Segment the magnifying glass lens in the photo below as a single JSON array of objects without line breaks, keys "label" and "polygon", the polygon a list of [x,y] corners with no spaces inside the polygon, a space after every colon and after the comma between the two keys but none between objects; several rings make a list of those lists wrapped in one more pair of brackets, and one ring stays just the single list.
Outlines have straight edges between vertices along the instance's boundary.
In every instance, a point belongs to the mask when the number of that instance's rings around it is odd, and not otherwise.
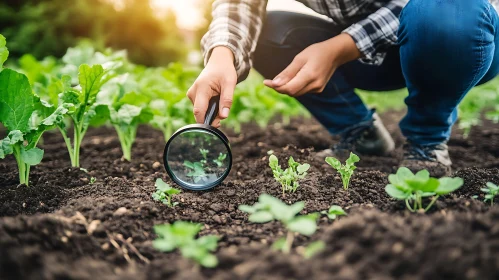
[{"label": "magnifying glass lens", "polygon": [[226,176],[230,169],[229,151],[225,143],[216,135],[206,130],[200,129],[190,129],[176,135],[167,148],[166,155],[167,168],[173,176],[185,186],[191,189],[204,189],[216,183],[222,178]]}]

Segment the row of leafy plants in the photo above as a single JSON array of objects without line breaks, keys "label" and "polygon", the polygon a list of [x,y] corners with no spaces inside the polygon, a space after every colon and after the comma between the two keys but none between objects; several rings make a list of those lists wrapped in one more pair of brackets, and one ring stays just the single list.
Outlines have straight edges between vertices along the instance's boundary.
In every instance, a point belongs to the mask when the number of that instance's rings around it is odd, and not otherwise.
[{"label": "row of leafy plants", "polygon": [[[301,201],[288,205],[279,199],[268,194],[261,194],[257,202],[252,205],[239,205],[238,210],[249,214],[248,221],[255,223],[267,223],[277,221],[287,230],[286,236],[280,238],[273,243],[272,248],[287,254],[291,252],[295,235],[312,236],[317,230],[317,220],[322,215],[327,216],[330,220],[334,220],[339,216],[347,214],[340,206],[334,205],[326,210],[303,215],[299,214],[305,208],[305,202]],[[452,177],[432,178],[427,170],[421,170],[415,174],[405,167],[400,167],[395,174],[389,174],[388,179],[389,183],[385,188],[387,195],[396,200],[403,201],[407,209],[411,212],[427,213],[440,197],[449,194],[460,188],[464,183],[463,179],[458,177]],[[219,262],[213,253],[217,248],[218,237],[213,235],[203,236],[196,240],[196,236],[202,228],[202,224],[196,224],[183,221],[178,221],[171,224],[156,225],[154,229],[158,237],[152,244],[156,249],[165,252],[170,252],[178,248],[183,257],[192,259],[202,266],[209,267],[215,267]],[[301,164],[289,156],[287,169],[280,167],[277,157],[269,151],[269,165],[272,171],[274,179],[281,185],[283,197],[286,193],[294,193],[300,186],[299,182],[306,177],[310,165],[306,163]],[[324,160],[339,173],[344,190],[349,190],[350,180],[356,168],[355,164],[361,160],[357,155],[350,153],[349,157],[344,164],[339,160],[333,157],[328,157]],[[174,196],[180,193],[179,189],[172,187],[160,179],[156,180],[156,191],[152,196],[154,200],[161,202],[169,207],[175,207],[179,202],[173,202]],[[486,186],[481,189],[485,197],[484,202],[490,201],[492,207],[495,198],[499,193],[499,186],[489,181]],[[300,252],[305,258],[309,258],[324,249],[325,243],[319,240],[309,244]]]},{"label": "row of leafy plants", "polygon": [[[166,141],[179,127],[195,122],[192,112],[192,106],[186,96],[187,90],[199,73],[199,69],[186,69],[180,64],[172,64],[167,67],[149,68],[128,62],[125,51],[114,52],[110,50],[103,53],[97,52],[89,45],[81,45],[75,48],[70,48],[61,60],[49,57],[39,61],[29,54],[22,57],[16,62],[11,62],[8,69],[3,67],[9,55],[4,36],[0,35],[0,122],[7,130],[8,134],[6,138],[0,141],[0,160],[10,154],[14,155],[18,163],[21,183],[28,185],[30,167],[39,164],[43,157],[43,151],[37,147],[43,133],[53,129],[59,130],[64,139],[73,168],[81,165],[81,144],[88,130],[92,128],[107,125],[114,127],[120,141],[124,159],[130,161],[138,127],[142,124],[151,126],[162,131]],[[269,89],[264,87],[256,75],[251,75],[248,81],[238,87],[231,111],[233,115],[226,121],[225,126],[239,132],[241,124],[253,121],[264,127],[275,116],[282,116],[286,123],[292,115],[306,114],[296,101],[281,95],[271,94]]]}]

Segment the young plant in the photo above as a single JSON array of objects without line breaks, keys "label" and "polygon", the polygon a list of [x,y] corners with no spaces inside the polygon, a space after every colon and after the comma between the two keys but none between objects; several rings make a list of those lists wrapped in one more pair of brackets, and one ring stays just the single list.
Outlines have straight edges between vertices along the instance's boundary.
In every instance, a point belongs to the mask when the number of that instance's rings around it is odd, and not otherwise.
[{"label": "young plant", "polygon": [[59,95],[60,103],[70,105],[75,108],[68,113],[73,125],[74,135],[72,144],[65,125],[62,122],[59,127],[70,155],[71,162],[73,167],[80,167],[80,146],[89,126],[93,122],[102,122],[102,118],[105,118],[104,109],[103,105],[95,105],[97,95],[104,84],[113,77],[100,65],[95,65],[91,66],[84,64],[79,67],[78,79],[81,89],[71,87],[71,79],[67,76],[63,76],[64,86],[64,91]]},{"label": "young plant", "polygon": [[310,164],[300,164],[294,160],[291,156],[288,161],[288,168],[284,171],[279,164],[276,155],[270,155],[269,160],[269,165],[273,172],[274,178],[281,184],[282,188],[283,196],[287,192],[295,192],[299,186],[299,180],[305,178],[310,167]]},{"label": "young plant", "polygon": [[353,175],[354,171],[356,168],[355,163],[359,162],[360,158],[356,155],[352,153],[350,153],[350,157],[346,160],[345,165],[342,165],[340,161],[337,159],[333,157],[326,157],[325,161],[337,171],[340,175],[341,176],[344,189],[347,190],[349,186],[351,176]]},{"label": "young plant", "polygon": [[200,162],[204,165],[207,163],[207,156],[209,152],[209,150],[205,149],[201,149],[203,148],[199,149],[200,152],[203,158]]},{"label": "young plant", "polygon": [[159,237],[153,241],[153,247],[158,250],[164,252],[171,252],[177,249],[179,249],[183,257],[189,259],[193,260],[202,266],[211,268],[218,266],[218,260],[212,252],[216,251],[218,244],[218,237],[214,235],[209,235],[195,238],[203,226],[199,224],[182,221],[176,221],[175,223],[158,225],[154,226],[154,231]]},{"label": "young plant", "polygon": [[494,204],[494,199],[499,193],[499,186],[498,186],[491,182],[488,182],[485,188],[481,188],[481,191],[485,193],[485,198],[484,202],[490,201],[492,207]]},{"label": "young plant", "polygon": [[133,143],[135,142],[137,130],[139,125],[143,123],[147,123],[151,120],[153,116],[147,109],[132,105],[127,104],[123,104],[118,109],[110,108],[110,119],[111,123],[114,127],[118,135],[120,142],[122,148],[123,156],[126,160],[131,161],[131,152]]},{"label": "young plant", "polygon": [[321,214],[326,215],[327,215],[330,220],[334,220],[339,216],[347,215],[345,211],[339,206],[335,205],[332,205],[327,211],[325,210],[320,212]]},{"label": "young plant", "polygon": [[[414,174],[407,167],[400,167],[396,174],[389,175],[389,183],[385,188],[386,192],[392,197],[396,199],[405,201],[407,209],[412,212],[416,212],[420,210],[427,212],[441,195],[446,195],[460,188],[464,182],[462,178],[455,178],[445,177],[438,179],[430,177],[428,170],[422,170]],[[430,203],[425,207],[423,207],[422,199],[426,197],[433,197]]]},{"label": "young plant", "polygon": [[200,162],[191,162],[186,160],[183,164],[186,167],[191,170],[187,173],[188,178],[189,177],[193,177],[192,178],[195,183],[201,182],[200,181],[205,179],[207,175],[203,164],[200,160]]},{"label": "young plant", "polygon": [[218,167],[222,167],[227,156],[227,154],[220,153],[217,159],[214,159],[213,161],[217,166]]},{"label": "young plant", "polygon": [[6,155],[13,154],[17,162],[19,173],[19,179],[21,184],[29,185],[29,176],[31,167],[40,163],[43,157],[44,151],[36,147],[41,137],[44,132],[53,128],[64,120],[64,115],[70,110],[66,107],[62,106],[54,110],[52,114],[45,118],[39,118],[40,112],[38,111],[44,109],[45,105],[38,97],[34,95],[28,80],[26,76],[10,69],[5,69],[0,72],[0,121],[7,129],[9,133],[7,137],[0,141],[0,159],[4,159]]},{"label": "young plant", "polygon": [[180,190],[172,187],[168,184],[164,182],[160,177],[156,181],[155,185],[156,189],[156,192],[152,194],[153,199],[157,201],[161,201],[161,202],[169,207],[174,207],[179,204],[177,203],[179,202],[172,202],[173,195],[174,196],[182,192]]},{"label": "young plant", "polygon": [[317,226],[316,222],[319,215],[318,213],[313,213],[306,215],[297,215],[304,208],[305,204],[303,201],[288,205],[278,199],[267,194],[261,194],[258,201],[253,206],[245,205],[240,205],[239,210],[250,214],[249,219],[250,222],[259,223],[266,223],[275,220],[280,221],[285,226],[288,231],[286,238],[282,238],[278,240],[273,244],[273,248],[280,250],[284,253],[289,253],[292,247],[295,233],[298,233],[306,236],[310,236],[315,233]]}]

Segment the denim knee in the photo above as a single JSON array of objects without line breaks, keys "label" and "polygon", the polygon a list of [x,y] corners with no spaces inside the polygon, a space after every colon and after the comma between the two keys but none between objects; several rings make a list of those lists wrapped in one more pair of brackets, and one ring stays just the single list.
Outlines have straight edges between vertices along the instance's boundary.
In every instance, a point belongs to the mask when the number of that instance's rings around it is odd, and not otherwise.
[{"label": "denim knee", "polygon": [[[475,40],[478,34],[485,33],[494,34],[494,27],[490,22],[492,5],[486,0],[411,0],[403,10],[400,17],[399,42],[402,45],[409,43],[417,43],[421,45],[421,49],[425,49],[425,45],[433,46],[440,44],[447,46],[453,45],[469,44]],[[486,30],[480,29],[485,27]]]}]

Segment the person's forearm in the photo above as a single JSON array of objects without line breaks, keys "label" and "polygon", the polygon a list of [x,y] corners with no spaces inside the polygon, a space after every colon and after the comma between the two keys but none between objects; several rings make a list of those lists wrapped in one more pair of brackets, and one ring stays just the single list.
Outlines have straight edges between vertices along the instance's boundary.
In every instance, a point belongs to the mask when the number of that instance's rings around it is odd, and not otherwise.
[{"label": "person's forearm", "polygon": [[339,66],[351,61],[361,58],[362,56],[353,39],[349,34],[343,33],[330,39],[324,42],[329,45],[333,53],[335,54],[333,63]]},{"label": "person's forearm", "polygon": [[212,50],[211,55],[208,61],[208,63],[215,63],[219,64],[220,63],[224,64],[228,63],[234,65],[234,55],[232,51],[228,48],[223,46],[220,46],[216,47]]}]

